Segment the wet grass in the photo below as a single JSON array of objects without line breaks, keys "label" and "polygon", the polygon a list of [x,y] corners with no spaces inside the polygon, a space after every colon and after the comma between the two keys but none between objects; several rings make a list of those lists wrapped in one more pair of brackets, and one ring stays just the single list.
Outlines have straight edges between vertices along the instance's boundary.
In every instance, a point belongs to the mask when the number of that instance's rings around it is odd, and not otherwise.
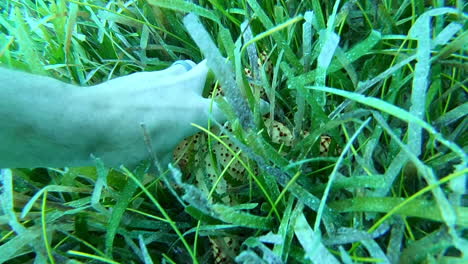
[{"label": "wet grass", "polygon": [[[208,81],[206,94],[220,83],[225,96],[219,103],[230,120],[231,130],[214,123],[215,130],[200,129],[205,137],[204,146],[208,151],[223,145],[231,160],[223,162],[215,155],[200,156],[203,151],[188,151],[189,166],[172,167],[163,175],[142,169],[108,168],[97,159],[95,168],[2,169],[0,263],[182,263],[210,263],[225,257],[225,262],[260,263],[459,263],[466,261],[468,216],[466,204],[467,148],[467,111],[466,45],[468,38],[464,1],[413,1],[215,1],[150,0],[146,1],[7,1],[0,2],[0,63],[4,66],[53,77],[83,86],[91,85],[134,72],[165,69],[177,59],[207,60],[215,77]],[[266,118],[278,121],[288,140],[288,144],[269,134],[274,128],[262,118],[261,99],[269,102]],[[331,139],[324,152],[320,147],[325,135]],[[216,180],[203,180],[210,172]],[[208,173],[207,163],[216,168]],[[241,170],[242,180],[234,177]]]}]

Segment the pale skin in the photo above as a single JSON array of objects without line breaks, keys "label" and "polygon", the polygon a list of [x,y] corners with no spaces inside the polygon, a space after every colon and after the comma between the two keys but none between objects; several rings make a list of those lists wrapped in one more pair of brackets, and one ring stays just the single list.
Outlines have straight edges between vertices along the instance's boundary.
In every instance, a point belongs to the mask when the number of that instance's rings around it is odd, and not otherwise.
[{"label": "pale skin", "polygon": [[198,131],[191,123],[205,126],[210,117],[223,121],[223,115],[212,101],[201,96],[208,71],[205,61],[197,65],[189,61],[194,67],[189,70],[179,63],[163,71],[137,73],[114,79],[95,86],[87,87],[79,87],[50,78],[7,69],[0,67],[0,168],[35,167],[62,167],[91,166],[95,163],[91,155],[100,158],[106,166],[115,167],[122,165],[134,166],[149,157],[148,150],[141,124],[145,126],[150,139],[153,152],[164,166],[171,160],[173,150],[180,141]]}]

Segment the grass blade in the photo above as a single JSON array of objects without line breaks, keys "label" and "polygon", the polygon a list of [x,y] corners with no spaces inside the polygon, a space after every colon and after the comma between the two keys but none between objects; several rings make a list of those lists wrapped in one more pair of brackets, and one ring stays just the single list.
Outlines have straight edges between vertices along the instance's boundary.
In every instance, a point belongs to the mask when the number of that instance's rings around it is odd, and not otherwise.
[{"label": "grass blade", "polygon": [[[283,36],[278,33],[273,33],[273,37],[279,45],[281,49],[283,49],[285,53],[285,57],[291,65],[298,69],[302,68],[302,66],[294,53],[291,49],[288,43]],[[259,4],[256,0],[247,0],[248,4],[249,4],[253,11],[258,17],[267,30],[268,30],[274,27],[273,23]]]},{"label": "grass blade", "polygon": [[361,94],[349,92],[333,88],[312,86],[307,86],[307,88],[315,90],[323,91],[342,96],[357,102],[367,105],[394,116],[405,121],[417,123],[417,124],[425,129],[431,134],[440,142],[449,148],[457,154],[460,158],[462,167],[467,164],[468,158],[465,152],[458,146],[452,142],[447,140],[429,124],[422,120],[416,117],[410,113],[396,106],[379,99],[371,97],[367,97]]},{"label": "grass blade", "polygon": [[219,20],[217,16],[213,14],[213,12],[193,3],[181,0],[148,0],[148,3],[155,6],[187,13],[192,13],[192,12],[199,16],[207,18],[219,23]]},{"label": "grass blade", "polygon": [[342,163],[346,154],[352,146],[353,142],[365,127],[369,123],[371,119],[369,118],[363,122],[350,139],[344,148],[334,167],[332,172],[330,175],[324,192],[317,211],[317,215],[314,227],[315,232],[319,233],[321,229],[319,229],[322,216],[325,206],[326,201],[333,183],[336,177],[338,170]]},{"label": "grass blade", "polygon": [[[438,222],[445,222],[435,203],[421,199],[407,199],[396,197],[360,197],[351,199],[336,201],[330,203],[330,207],[341,213],[350,212],[369,212],[390,213],[407,217],[416,217]],[[468,227],[468,209],[465,207],[457,207],[455,209],[457,216],[456,224],[464,227]]]},{"label": "grass blade", "polygon": [[[410,36],[418,40],[418,47],[416,52],[417,60],[415,68],[413,80],[410,112],[416,117],[423,120],[426,107],[426,94],[429,83],[428,84],[428,79],[430,68],[430,49],[431,45],[430,32],[430,16],[421,16],[412,27],[410,31]],[[419,156],[421,152],[422,136],[422,128],[417,124],[410,122],[408,128],[408,136],[409,140],[408,145],[409,149],[417,156]]]},{"label": "grass blade", "polygon": [[253,128],[254,126],[253,117],[247,103],[243,98],[236,84],[231,64],[224,59],[218,49],[212,41],[210,36],[198,19],[194,14],[189,14],[184,19],[184,23],[192,37],[200,48],[207,59],[207,64],[214,72],[216,76],[220,81],[221,84],[225,91],[225,95],[228,101],[233,107],[244,128]]},{"label": "grass blade", "polygon": [[321,242],[320,236],[315,233],[309,225],[304,215],[300,213],[296,220],[294,227],[294,231],[297,238],[304,249],[306,253],[305,258],[308,259],[314,263],[322,263],[339,264],[339,262],[326,248]]}]

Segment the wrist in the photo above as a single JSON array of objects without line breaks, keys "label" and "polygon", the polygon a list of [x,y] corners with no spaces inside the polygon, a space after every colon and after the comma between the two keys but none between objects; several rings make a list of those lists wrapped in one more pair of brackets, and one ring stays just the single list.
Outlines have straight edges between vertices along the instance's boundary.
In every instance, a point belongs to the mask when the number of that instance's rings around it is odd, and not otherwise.
[{"label": "wrist", "polygon": [[142,118],[145,113],[140,108],[134,95],[128,92],[129,89],[120,89],[106,82],[102,84],[91,87],[86,87],[77,91],[73,96],[77,106],[72,109],[74,116],[80,116],[75,121],[75,129],[86,132],[82,135],[85,148],[83,151],[91,163],[90,155],[100,158],[106,166],[118,166],[122,164],[135,164],[145,158],[147,153],[146,147],[144,144],[143,135],[140,123],[145,121]]}]

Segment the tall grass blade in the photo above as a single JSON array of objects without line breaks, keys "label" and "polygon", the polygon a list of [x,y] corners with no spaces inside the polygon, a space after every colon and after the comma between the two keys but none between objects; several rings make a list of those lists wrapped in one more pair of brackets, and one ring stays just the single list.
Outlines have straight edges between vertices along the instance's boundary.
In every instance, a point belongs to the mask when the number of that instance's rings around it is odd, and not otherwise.
[{"label": "tall grass blade", "polygon": [[[319,55],[317,61],[317,66],[315,80],[315,86],[325,86],[326,82],[326,75],[331,61],[334,55],[335,51],[338,46],[340,38],[335,32],[331,32],[327,31],[321,33],[321,39],[322,47]],[[321,92],[315,91],[313,95],[319,106],[324,107],[326,103],[326,97],[325,93]]]},{"label": "tall grass blade", "polygon": [[325,188],[319,207],[317,211],[317,215],[314,227],[315,232],[320,233],[320,224],[325,206],[328,196],[337,174],[338,170],[342,163],[346,154],[351,148],[354,141],[357,137],[371,120],[369,117],[367,120],[363,122],[350,139],[345,146],[340,156],[336,162],[332,172],[329,177],[326,188]]},{"label": "tall grass blade", "polygon": [[219,19],[218,18],[213,12],[193,3],[187,1],[179,0],[148,0],[148,4],[164,8],[178,11],[188,13],[194,13],[198,16],[204,17],[212,20],[218,23],[219,23]]},{"label": "tall grass blade", "polygon": [[333,88],[312,86],[306,86],[311,89],[328,92],[334,94],[339,95],[360,103],[370,106],[379,110],[385,112],[398,118],[408,122],[414,122],[425,129],[431,134],[440,142],[456,153],[460,158],[462,167],[466,166],[468,159],[467,154],[458,146],[454,143],[447,140],[429,124],[422,120],[416,117],[410,113],[396,106],[379,99],[371,97],[367,97],[361,94],[354,93],[341,90]]},{"label": "tall grass blade", "polygon": [[[292,66],[298,69],[302,68],[301,64],[292,50],[289,45],[286,39],[280,34],[277,32],[272,35],[279,47],[285,52],[285,57]],[[247,0],[248,3],[261,22],[267,30],[274,28],[274,24],[256,0]]]},{"label": "tall grass blade", "polygon": [[32,73],[44,74],[44,69],[41,63],[40,57],[38,53],[35,48],[36,46],[34,42],[30,37],[29,26],[25,24],[25,20],[20,9],[15,7],[14,18],[15,16],[16,27],[14,33],[18,43],[21,54],[22,52],[25,56],[25,59],[29,68]]},{"label": "tall grass blade", "polygon": [[315,263],[322,263],[339,264],[339,262],[326,248],[322,243],[320,235],[313,231],[309,225],[303,213],[300,213],[296,220],[294,227],[294,231],[296,236],[303,248],[306,253],[305,258]]},{"label": "tall grass blade", "polygon": [[249,108],[246,101],[243,98],[236,84],[231,64],[222,57],[221,54],[208,33],[195,15],[191,13],[184,18],[184,23],[192,37],[200,48],[207,59],[207,64],[214,72],[217,78],[220,80],[221,84],[225,91],[225,95],[228,101],[233,107],[244,128],[253,128],[254,125],[252,113]]},{"label": "tall grass blade", "polygon": [[[429,84],[428,79],[430,68],[430,49],[431,45],[430,30],[430,16],[421,16],[412,27],[410,31],[410,36],[417,39],[418,43],[417,52],[416,50],[417,61],[414,72],[411,97],[411,103],[410,112],[416,117],[420,119],[424,119],[424,115],[426,108],[426,97],[427,89]],[[420,156],[422,145],[422,128],[417,124],[410,122],[408,128],[408,147],[416,156]]]}]

